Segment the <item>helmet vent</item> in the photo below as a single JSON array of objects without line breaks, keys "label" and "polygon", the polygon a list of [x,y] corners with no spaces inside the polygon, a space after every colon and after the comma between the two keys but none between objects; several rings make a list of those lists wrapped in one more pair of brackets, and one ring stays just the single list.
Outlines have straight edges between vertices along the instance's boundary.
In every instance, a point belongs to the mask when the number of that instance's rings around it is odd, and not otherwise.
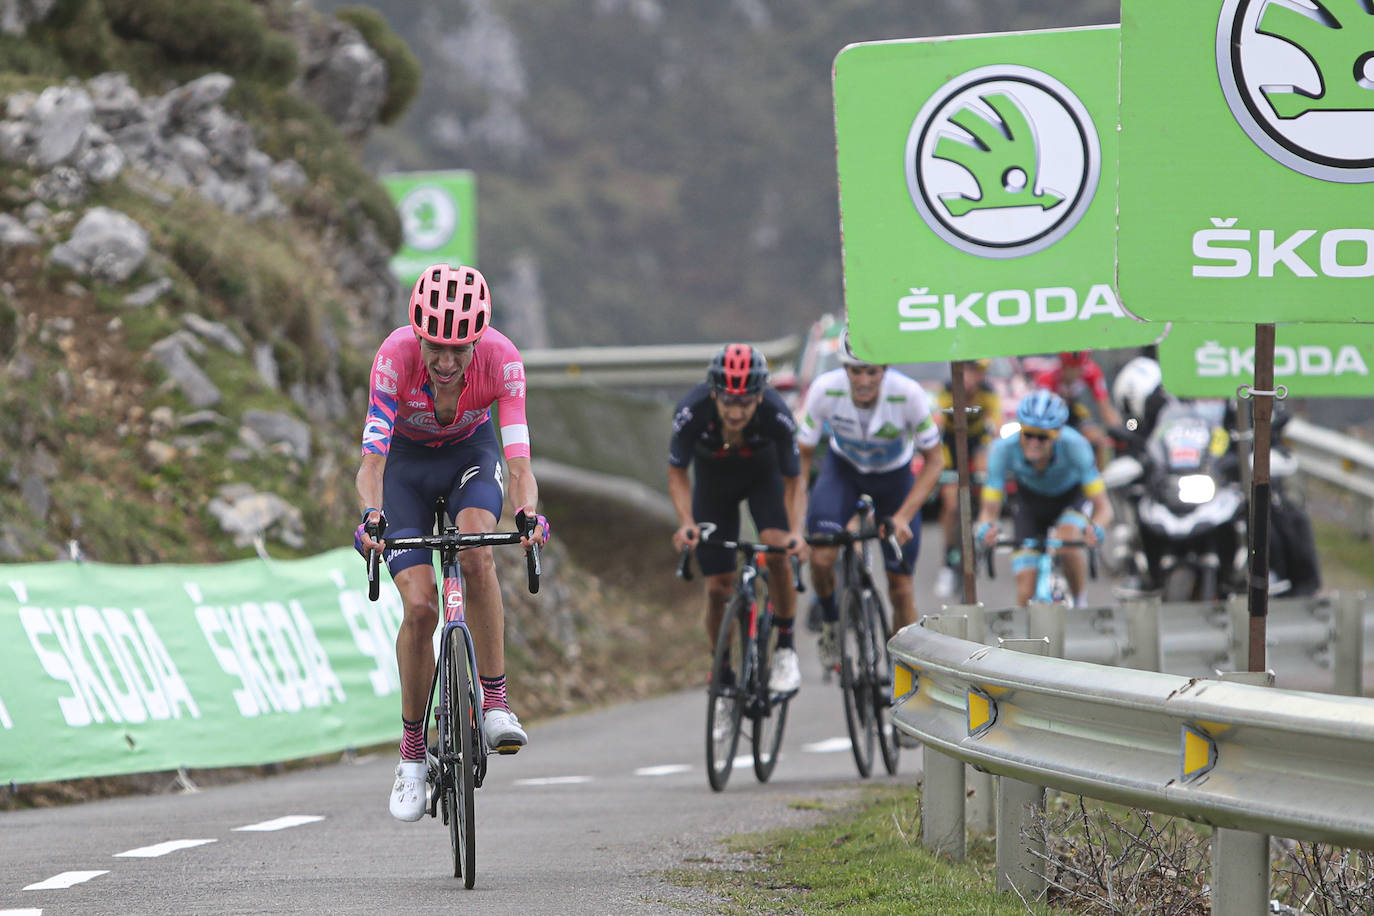
[{"label": "helmet vent", "polygon": [[446,297],[449,302],[455,301],[457,297],[457,282],[454,280],[450,280],[447,285]]},{"label": "helmet vent", "polygon": [[452,339],[452,335],[454,316],[454,311],[451,309],[445,309],[444,314],[444,326],[443,337],[446,339]]}]

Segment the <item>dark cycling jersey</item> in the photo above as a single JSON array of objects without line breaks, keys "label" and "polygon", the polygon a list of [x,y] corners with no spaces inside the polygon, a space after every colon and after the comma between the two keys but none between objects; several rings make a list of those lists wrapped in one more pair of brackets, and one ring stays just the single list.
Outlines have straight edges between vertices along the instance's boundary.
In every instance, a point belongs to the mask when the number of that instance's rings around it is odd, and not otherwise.
[{"label": "dark cycling jersey", "polygon": [[800,472],[799,450],[796,439],[796,425],[791,413],[781,396],[771,387],[764,389],[763,399],[743,431],[742,444],[734,449],[726,447],[709,385],[703,381],[689,391],[680,402],[675,412],[669,451],[669,465],[684,469],[695,459],[699,466],[708,462],[761,461],[776,461],[783,477],[796,477]]}]

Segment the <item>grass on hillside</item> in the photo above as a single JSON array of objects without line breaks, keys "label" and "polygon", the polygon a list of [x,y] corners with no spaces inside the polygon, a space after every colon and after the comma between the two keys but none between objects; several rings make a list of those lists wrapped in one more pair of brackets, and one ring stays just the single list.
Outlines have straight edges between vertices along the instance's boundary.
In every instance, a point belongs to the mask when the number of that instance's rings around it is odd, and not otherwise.
[{"label": "grass on hillside", "polygon": [[968,845],[966,861],[958,863],[926,851],[920,843],[920,792],[910,787],[875,787],[865,789],[858,803],[837,810],[825,823],[801,830],[786,830],[733,838],[728,844],[737,857],[734,864],[724,868],[674,870],[667,877],[677,885],[702,889],[717,898],[700,910],[737,916],[786,913],[793,914],[843,913],[847,916],[905,916],[912,914],[985,916],[1056,913],[1056,909],[1041,904],[1025,904],[1014,894],[998,893],[993,882],[995,849],[988,839],[976,839]]}]

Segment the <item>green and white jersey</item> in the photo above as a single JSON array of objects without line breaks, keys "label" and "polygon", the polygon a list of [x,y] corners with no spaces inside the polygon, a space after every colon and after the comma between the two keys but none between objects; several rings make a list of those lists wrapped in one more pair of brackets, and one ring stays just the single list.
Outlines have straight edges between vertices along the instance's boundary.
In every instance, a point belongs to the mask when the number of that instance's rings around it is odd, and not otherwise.
[{"label": "green and white jersey", "polygon": [[921,385],[904,374],[889,368],[884,375],[877,402],[872,408],[862,409],[853,404],[847,372],[842,367],[825,372],[816,378],[807,392],[798,428],[798,442],[813,449],[827,433],[834,451],[864,473],[887,472],[910,462],[916,449],[926,450],[940,445],[940,433],[933,420],[928,397]]}]

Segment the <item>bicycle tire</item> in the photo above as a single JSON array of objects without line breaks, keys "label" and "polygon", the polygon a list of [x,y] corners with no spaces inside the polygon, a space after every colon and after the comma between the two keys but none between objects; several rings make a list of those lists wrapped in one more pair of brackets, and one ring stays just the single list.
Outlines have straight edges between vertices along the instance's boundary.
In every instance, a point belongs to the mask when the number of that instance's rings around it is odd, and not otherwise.
[{"label": "bicycle tire", "polygon": [[[759,783],[767,782],[775,768],[785,727],[789,697],[782,697],[774,701],[769,685],[772,658],[776,647],[776,629],[765,622],[759,629],[758,648],[758,663],[755,667],[750,691],[756,699],[751,733],[754,771]],[[771,615],[760,615],[761,618],[772,615],[767,577],[761,574],[756,580],[756,600],[769,609]]]},{"label": "bicycle tire", "polygon": [[[747,680],[750,674],[745,668],[748,634],[744,622],[746,611],[739,596],[734,596],[728,603],[718,631],[709,684],[705,739],[708,781],[714,791],[723,791],[729,779],[740,735]],[[717,722],[717,705],[727,717],[724,722]]]},{"label": "bicycle tire", "polygon": [[840,661],[840,682],[847,728],[850,736],[852,753],[860,776],[866,778],[871,775],[876,734],[870,688],[865,671],[870,667],[868,646],[864,631],[862,596],[857,587],[846,587],[841,600],[839,627]]},{"label": "bicycle tire", "polygon": [[877,728],[878,744],[886,772],[890,775],[896,775],[900,757],[900,747],[891,717],[892,705],[892,692],[895,675],[895,667],[888,649],[891,632],[887,617],[881,601],[876,594],[871,594],[865,604],[870,638],[873,678],[871,694]]},{"label": "bicycle tire", "polygon": [[452,807],[452,816],[448,818],[454,865],[454,877],[461,877],[467,890],[474,886],[476,849],[474,797],[476,756],[475,733],[476,715],[467,640],[460,627],[449,630],[447,650],[448,671],[449,723],[445,752],[449,759],[451,775],[447,788],[448,802]]}]

